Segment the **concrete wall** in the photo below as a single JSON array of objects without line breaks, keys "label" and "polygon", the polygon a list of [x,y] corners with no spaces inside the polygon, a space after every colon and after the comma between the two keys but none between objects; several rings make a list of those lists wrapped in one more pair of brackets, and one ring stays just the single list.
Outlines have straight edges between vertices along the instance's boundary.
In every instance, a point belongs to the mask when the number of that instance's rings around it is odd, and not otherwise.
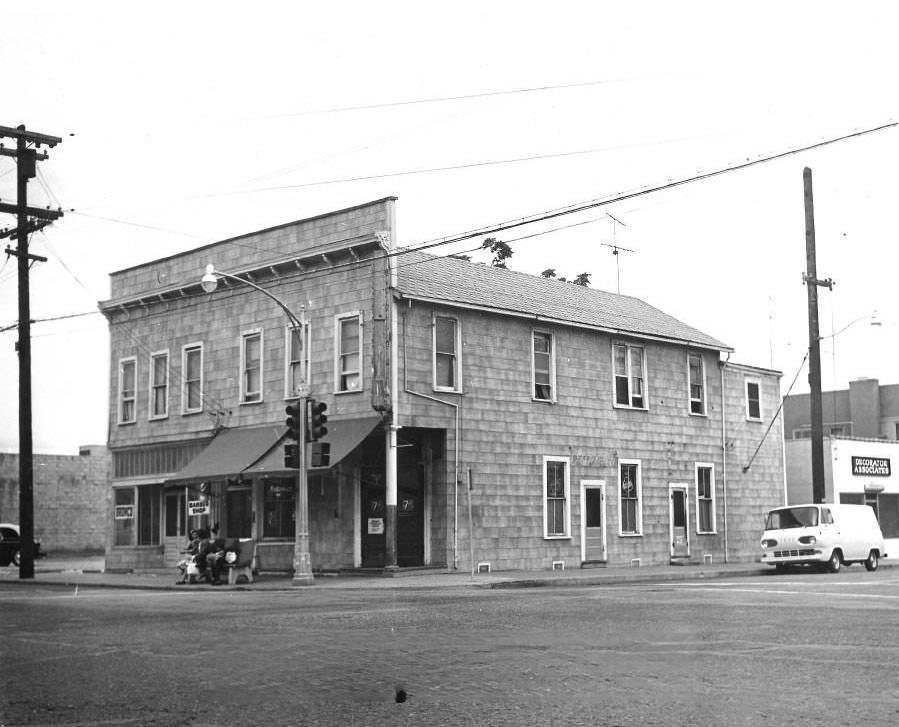
[{"label": "concrete wall", "polygon": [[[34,488],[33,493],[35,538],[44,550],[52,554],[68,552],[100,552],[104,551],[107,534],[106,521],[106,504],[109,485],[109,457],[104,448],[93,448],[90,454],[75,456],[38,454],[34,456]],[[19,455],[0,453],[0,521],[19,523]]]}]

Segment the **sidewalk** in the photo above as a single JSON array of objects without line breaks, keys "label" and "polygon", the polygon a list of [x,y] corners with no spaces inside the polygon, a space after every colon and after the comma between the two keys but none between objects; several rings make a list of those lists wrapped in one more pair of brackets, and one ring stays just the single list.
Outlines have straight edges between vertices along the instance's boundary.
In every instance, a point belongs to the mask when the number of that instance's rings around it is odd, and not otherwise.
[{"label": "sidewalk", "polygon": [[[700,565],[666,565],[635,567],[605,567],[556,571],[506,571],[476,574],[444,569],[424,569],[402,570],[390,575],[316,575],[312,587],[334,589],[374,589],[472,587],[491,589],[515,588],[588,586],[643,582],[664,582],[731,577],[762,576],[773,574],[775,570],[757,563]],[[252,584],[241,582],[234,586],[225,585],[214,587],[207,584],[177,585],[175,569],[146,571],[138,573],[104,572],[104,556],[84,557],[51,557],[35,561],[35,579],[20,579],[16,567],[0,568],[0,587],[53,585],[183,591],[226,591],[230,590],[271,591],[299,590],[293,584],[290,576],[282,573],[260,573]],[[882,568],[895,564],[882,562]]]}]

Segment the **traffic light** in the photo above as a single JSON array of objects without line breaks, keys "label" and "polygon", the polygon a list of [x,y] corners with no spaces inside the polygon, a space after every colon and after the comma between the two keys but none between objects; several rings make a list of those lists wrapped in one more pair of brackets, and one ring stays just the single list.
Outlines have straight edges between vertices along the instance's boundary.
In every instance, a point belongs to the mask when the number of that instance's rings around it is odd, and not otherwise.
[{"label": "traffic light", "polygon": [[286,422],[288,429],[287,438],[295,441],[299,441],[300,435],[300,427],[304,425],[304,419],[302,415],[299,400],[286,406],[285,411],[287,415]]},{"label": "traffic light", "polygon": [[326,442],[312,442],[310,446],[310,466],[314,468],[317,467],[330,467],[330,443]]},{"label": "traffic light", "polygon": [[298,443],[288,443],[284,445],[284,465],[286,469],[299,469]]},{"label": "traffic light", "polygon": [[327,416],[324,412],[328,409],[326,402],[318,402],[314,399],[310,399],[309,404],[311,415],[311,419],[309,431],[309,437],[311,441],[319,440],[327,435],[328,430],[325,425],[327,421]]}]

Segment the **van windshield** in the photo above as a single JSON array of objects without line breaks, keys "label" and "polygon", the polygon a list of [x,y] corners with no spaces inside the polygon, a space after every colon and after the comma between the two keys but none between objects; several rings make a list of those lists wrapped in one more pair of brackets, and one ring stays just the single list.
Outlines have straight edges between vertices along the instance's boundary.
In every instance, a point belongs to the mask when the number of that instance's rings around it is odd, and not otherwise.
[{"label": "van windshield", "polygon": [[765,526],[766,530],[786,529],[813,526],[818,526],[818,508],[814,507],[796,507],[774,510],[769,512]]}]

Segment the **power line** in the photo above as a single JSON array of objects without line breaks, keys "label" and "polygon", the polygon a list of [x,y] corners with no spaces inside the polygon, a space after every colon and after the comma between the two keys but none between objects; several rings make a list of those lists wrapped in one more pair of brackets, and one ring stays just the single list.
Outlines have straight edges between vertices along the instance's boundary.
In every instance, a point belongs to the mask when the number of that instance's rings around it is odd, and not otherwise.
[{"label": "power line", "polygon": [[429,97],[388,102],[316,109],[269,116],[264,118],[287,118],[303,116],[357,111],[453,101],[466,100],[507,95],[525,94],[539,92],[604,85],[633,79],[612,79],[610,80],[598,80],[511,89],[489,91],[480,93],[437,97]]}]

